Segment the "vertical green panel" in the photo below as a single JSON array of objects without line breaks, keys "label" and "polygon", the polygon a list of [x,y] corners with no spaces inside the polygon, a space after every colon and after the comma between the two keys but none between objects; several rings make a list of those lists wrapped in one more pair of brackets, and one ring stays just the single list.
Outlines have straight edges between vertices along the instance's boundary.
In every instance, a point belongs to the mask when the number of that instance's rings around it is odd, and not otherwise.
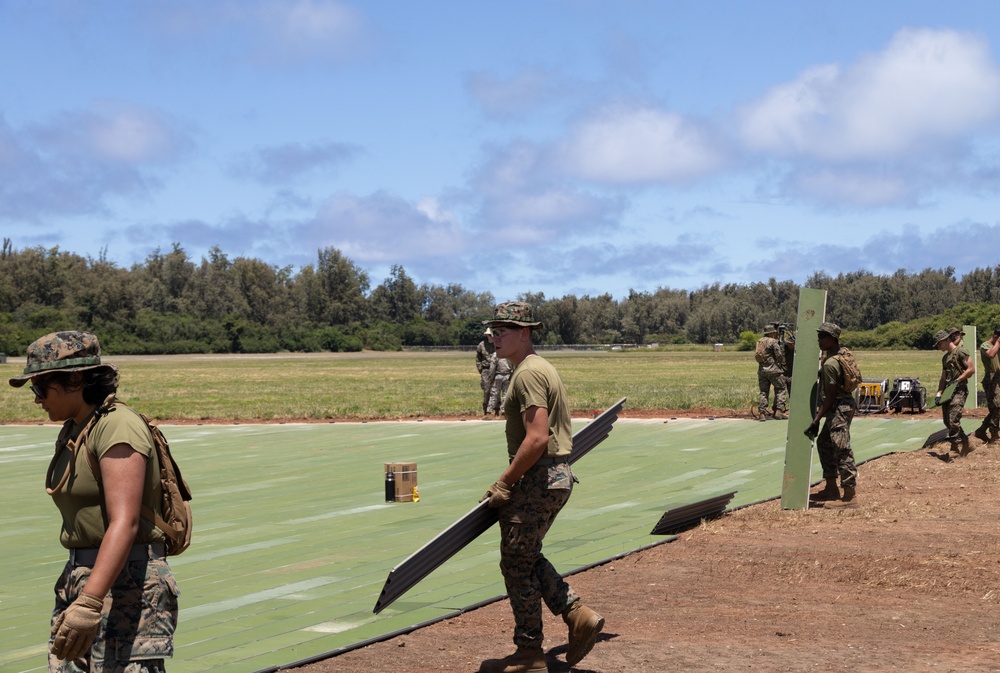
[{"label": "vertical green panel", "polygon": [[812,455],[812,442],[803,434],[811,423],[814,412],[811,401],[816,384],[820,351],[815,331],[825,319],[826,290],[802,288],[800,294],[796,327],[795,364],[792,375],[792,393],[789,400],[789,416],[785,455],[785,463],[782,487],[782,508],[787,509],[807,509]]},{"label": "vertical green panel", "polygon": [[977,330],[976,326],[964,325],[962,329],[965,333],[964,344],[976,366],[975,374],[969,382],[969,394],[966,400],[965,408],[978,408],[979,375],[978,366],[978,349]]}]

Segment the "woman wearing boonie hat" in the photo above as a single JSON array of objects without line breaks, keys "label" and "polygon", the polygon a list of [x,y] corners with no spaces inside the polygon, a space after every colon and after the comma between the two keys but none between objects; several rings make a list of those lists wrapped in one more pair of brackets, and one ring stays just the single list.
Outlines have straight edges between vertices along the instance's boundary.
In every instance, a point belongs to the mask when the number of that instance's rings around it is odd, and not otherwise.
[{"label": "woman wearing boonie hat", "polygon": [[[960,456],[966,455],[970,450],[970,442],[961,424],[964,408],[968,395],[968,379],[975,375],[975,362],[961,342],[961,337],[964,333],[958,327],[947,330],[939,330],[934,336],[935,348],[943,352],[942,361],[942,372],[935,397],[935,404],[941,406],[943,421],[948,430],[948,440],[951,446],[951,451]],[[954,391],[949,399],[941,402],[945,389],[954,384]],[[951,454],[947,453],[940,457],[948,463],[952,460]]]},{"label": "woman wearing boonie hat", "polygon": [[177,586],[166,560],[163,533],[139,514],[144,506],[161,515],[159,467],[151,433],[140,415],[122,404],[111,405],[117,390],[118,367],[102,362],[98,338],[90,332],[68,331],[47,334],[27,348],[27,363],[22,375],[8,379],[12,387],[30,386],[35,402],[47,412],[50,420],[64,422],[46,478],[46,487],[62,516],[61,544],[69,550],[69,558],[56,584],[49,650],[49,670],[68,673],[79,671],[164,671],[163,659],[172,655],[177,616]]}]

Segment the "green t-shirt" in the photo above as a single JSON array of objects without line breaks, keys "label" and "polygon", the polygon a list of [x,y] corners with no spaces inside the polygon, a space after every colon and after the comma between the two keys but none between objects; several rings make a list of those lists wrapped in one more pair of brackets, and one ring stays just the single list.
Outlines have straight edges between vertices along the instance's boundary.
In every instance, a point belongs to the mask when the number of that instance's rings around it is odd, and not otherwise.
[{"label": "green t-shirt", "polygon": [[964,346],[957,346],[942,356],[942,366],[946,381],[949,382],[953,381],[966,370],[968,365],[969,353],[965,350]]},{"label": "green t-shirt", "polygon": [[831,355],[827,355],[823,360],[820,373],[819,401],[822,403],[826,400],[826,391],[828,386],[832,384],[836,386],[836,399],[842,399],[853,398],[853,394],[844,392],[843,387],[843,367],[839,358],[835,357],[840,352],[838,348],[838,352]]},{"label": "green t-shirt", "polygon": [[984,374],[992,374],[1000,372],[1000,354],[995,355],[991,358],[987,355],[987,351],[994,346],[991,340],[986,340],[981,344],[980,349],[981,357],[984,367]]},{"label": "green t-shirt", "polygon": [[553,365],[537,355],[530,355],[517,366],[512,374],[504,407],[506,419],[506,437],[509,456],[515,455],[526,436],[526,429],[523,422],[523,412],[533,406],[547,409],[549,426],[547,456],[552,457],[570,455],[572,448],[572,429],[567,397],[561,380]]},{"label": "green t-shirt", "polygon": [[[106,530],[99,488],[87,456],[79,450],[70,477],[61,491],[52,496],[64,520],[59,542],[66,548],[99,548]],[[159,465],[151,434],[140,416],[127,406],[117,404],[114,409],[99,420],[91,430],[87,442],[87,449],[99,460],[112,447],[119,444],[127,444],[147,458],[143,497],[143,504],[155,512],[160,513],[161,491],[159,481]],[[136,543],[164,541],[164,535],[153,523],[141,517]],[[63,448],[57,457],[53,472],[56,480],[64,473],[72,454],[68,448]],[[75,440],[87,422],[74,426],[69,438]],[[102,478],[104,488],[113,487]]]}]

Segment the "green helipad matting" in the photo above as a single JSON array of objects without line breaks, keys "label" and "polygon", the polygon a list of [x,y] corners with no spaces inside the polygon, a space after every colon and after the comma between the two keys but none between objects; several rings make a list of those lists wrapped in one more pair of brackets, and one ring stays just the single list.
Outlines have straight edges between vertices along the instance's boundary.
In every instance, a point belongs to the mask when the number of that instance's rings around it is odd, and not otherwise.
[{"label": "green helipad matting", "polygon": [[[377,616],[371,612],[390,569],[468,511],[504,468],[505,456],[502,422],[413,422],[163,427],[194,493],[195,533],[192,548],[170,561],[182,590],[177,650],[168,667],[173,673],[251,671],[292,663],[434,619],[502,594],[496,527],[454,557]],[[649,421],[620,419],[607,439],[573,467],[581,482],[546,539],[545,553],[561,571],[568,572],[665,539],[648,534],[666,509],[737,490],[731,508],[780,495],[786,423],[695,419]],[[0,540],[0,672],[44,671],[53,585],[66,559],[58,542],[59,516],[43,489],[44,474],[58,427],[50,426],[0,426],[0,485],[4,512]],[[853,445],[858,462],[891,452],[917,450],[942,421],[860,416],[853,424]],[[420,503],[384,503],[383,462],[417,461]]]}]

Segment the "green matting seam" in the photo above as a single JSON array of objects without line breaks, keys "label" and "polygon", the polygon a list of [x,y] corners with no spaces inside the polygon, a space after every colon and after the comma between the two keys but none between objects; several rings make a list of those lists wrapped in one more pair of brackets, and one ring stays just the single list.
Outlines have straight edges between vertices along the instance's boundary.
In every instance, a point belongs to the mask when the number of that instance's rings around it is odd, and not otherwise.
[{"label": "green matting seam", "polygon": [[[504,467],[506,457],[502,422],[411,422],[163,427],[194,494],[195,535],[190,550],[170,561],[181,588],[181,615],[171,673],[251,671],[300,661],[430,621],[503,594],[496,527],[480,537],[377,616],[371,612],[390,569],[470,510]],[[776,497],[781,493],[786,423],[728,419],[618,420],[608,438],[573,467],[581,482],[546,539],[545,553],[564,574],[670,538],[648,534],[666,510],[736,490],[730,509]],[[66,558],[58,543],[59,515],[41,486],[58,427],[50,426],[0,426],[0,489],[7,505],[0,544],[0,673],[44,671],[53,585]],[[858,462],[889,453],[919,449],[928,435],[942,427],[941,420],[859,416],[853,423],[853,445]],[[383,463],[417,462],[420,503],[384,503]],[[574,421],[574,432],[586,422]]]}]

